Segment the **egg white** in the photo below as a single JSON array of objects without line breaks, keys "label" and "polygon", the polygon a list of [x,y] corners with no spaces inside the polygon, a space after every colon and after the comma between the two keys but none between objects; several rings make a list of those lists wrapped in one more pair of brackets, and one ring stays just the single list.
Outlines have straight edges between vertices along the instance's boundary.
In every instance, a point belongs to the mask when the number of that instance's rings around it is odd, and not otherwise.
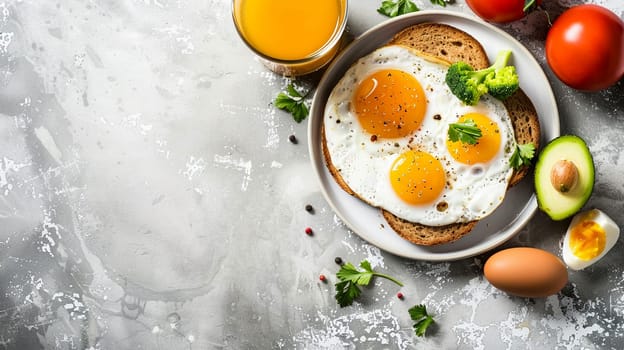
[{"label": "egg white", "polygon": [[[607,254],[616,243],[618,241],[620,230],[616,223],[605,213],[597,209],[592,209],[590,210],[576,214],[571,221],[564,237],[562,252],[563,259],[567,266],[574,270],[581,270],[595,263]],[[585,260],[580,258],[575,255],[570,247],[570,240],[571,232],[574,228],[576,226],[582,223],[584,221],[593,221],[605,231],[605,246],[602,252],[592,259]]]},{"label": "egg white", "polygon": [[[437,226],[482,219],[496,209],[503,200],[513,170],[509,167],[509,160],[516,146],[511,120],[503,103],[485,94],[476,106],[467,106],[452,94],[444,81],[447,67],[440,63],[427,60],[415,54],[412,49],[397,44],[380,48],[359,60],[351,66],[334,88],[327,101],[324,116],[324,127],[327,148],[333,165],[338,169],[342,178],[359,197],[369,204],[386,210],[405,220],[431,226]],[[423,122],[420,129],[413,134],[402,138],[371,140],[371,135],[363,129],[351,108],[352,97],[360,82],[375,71],[383,69],[397,69],[410,73],[420,82],[428,102]],[[439,159],[445,169],[447,184],[438,200],[426,205],[413,205],[405,202],[398,197],[392,188],[389,176],[391,165],[398,156],[411,148],[425,151]],[[446,146],[448,125],[457,121],[460,116],[471,112],[482,113],[500,126],[501,146],[496,156],[488,162],[470,166],[457,162],[450,154]],[[441,200],[448,204],[447,210],[439,211],[436,206]]]}]

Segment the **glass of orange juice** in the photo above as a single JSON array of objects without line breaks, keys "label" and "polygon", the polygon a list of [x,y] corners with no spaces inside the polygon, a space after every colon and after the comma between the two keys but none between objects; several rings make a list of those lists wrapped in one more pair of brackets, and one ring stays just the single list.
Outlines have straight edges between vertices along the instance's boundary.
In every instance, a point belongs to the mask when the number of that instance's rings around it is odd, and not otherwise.
[{"label": "glass of orange juice", "polygon": [[236,28],[243,41],[258,55],[271,70],[289,76],[296,76],[308,74],[321,68],[333,58],[339,49],[341,38],[346,25],[347,13],[347,0],[233,0],[233,17]]}]

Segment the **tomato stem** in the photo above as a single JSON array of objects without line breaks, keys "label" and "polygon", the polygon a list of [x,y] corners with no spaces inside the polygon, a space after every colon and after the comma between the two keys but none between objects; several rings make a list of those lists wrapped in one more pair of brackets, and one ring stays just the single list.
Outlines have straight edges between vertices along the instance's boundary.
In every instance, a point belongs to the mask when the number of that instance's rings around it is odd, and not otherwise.
[{"label": "tomato stem", "polygon": [[536,8],[537,6],[536,0],[525,0],[524,6],[523,8],[523,12],[528,13]]},{"label": "tomato stem", "polygon": [[552,24],[551,18],[547,10],[541,6],[536,7],[542,12],[544,13],[547,19],[547,20],[549,27],[552,27],[553,23]]}]

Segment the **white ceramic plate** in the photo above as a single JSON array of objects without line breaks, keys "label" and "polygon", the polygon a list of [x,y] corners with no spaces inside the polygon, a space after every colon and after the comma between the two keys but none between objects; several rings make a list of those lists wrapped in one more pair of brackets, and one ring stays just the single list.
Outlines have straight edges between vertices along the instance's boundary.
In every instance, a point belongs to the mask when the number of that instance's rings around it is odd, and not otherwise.
[{"label": "white ceramic plate", "polygon": [[530,97],[539,115],[542,137],[542,145],[560,134],[557,106],[549,83],[539,64],[525,47],[505,32],[491,25],[472,17],[447,11],[423,11],[393,18],[374,27],[364,33],[345,48],[327,69],[318,86],[312,103],[308,134],[310,154],[313,165],[320,181],[322,191],[329,204],[346,225],[368,242],[384,250],[400,256],[421,260],[438,261],[455,260],[480,254],[503,243],[515,235],[531,218],[537,209],[537,204],[530,177],[526,178],[508,192],[504,201],[496,211],[478,224],[471,233],[454,242],[430,247],[415,245],[402,238],[391,229],[381,215],[380,210],[369,206],[344,192],[335,182],[325,166],[321,148],[321,127],[326,100],[334,86],[353,62],[389,41],[396,33],[408,26],[424,22],[433,22],[444,23],[460,29],[470,34],[483,44],[492,62],[499,50],[509,49],[513,51],[512,62],[516,67],[523,91]]}]

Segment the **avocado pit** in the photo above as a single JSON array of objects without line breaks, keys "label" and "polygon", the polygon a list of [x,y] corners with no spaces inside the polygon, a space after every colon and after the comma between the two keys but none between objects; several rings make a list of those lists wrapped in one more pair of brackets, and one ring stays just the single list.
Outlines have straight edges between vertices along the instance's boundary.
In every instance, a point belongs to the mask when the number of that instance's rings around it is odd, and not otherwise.
[{"label": "avocado pit", "polygon": [[566,193],[573,189],[576,185],[578,181],[579,176],[577,167],[573,162],[568,160],[563,159],[558,161],[553,165],[551,170],[550,177],[551,183],[556,190],[562,193]]}]

